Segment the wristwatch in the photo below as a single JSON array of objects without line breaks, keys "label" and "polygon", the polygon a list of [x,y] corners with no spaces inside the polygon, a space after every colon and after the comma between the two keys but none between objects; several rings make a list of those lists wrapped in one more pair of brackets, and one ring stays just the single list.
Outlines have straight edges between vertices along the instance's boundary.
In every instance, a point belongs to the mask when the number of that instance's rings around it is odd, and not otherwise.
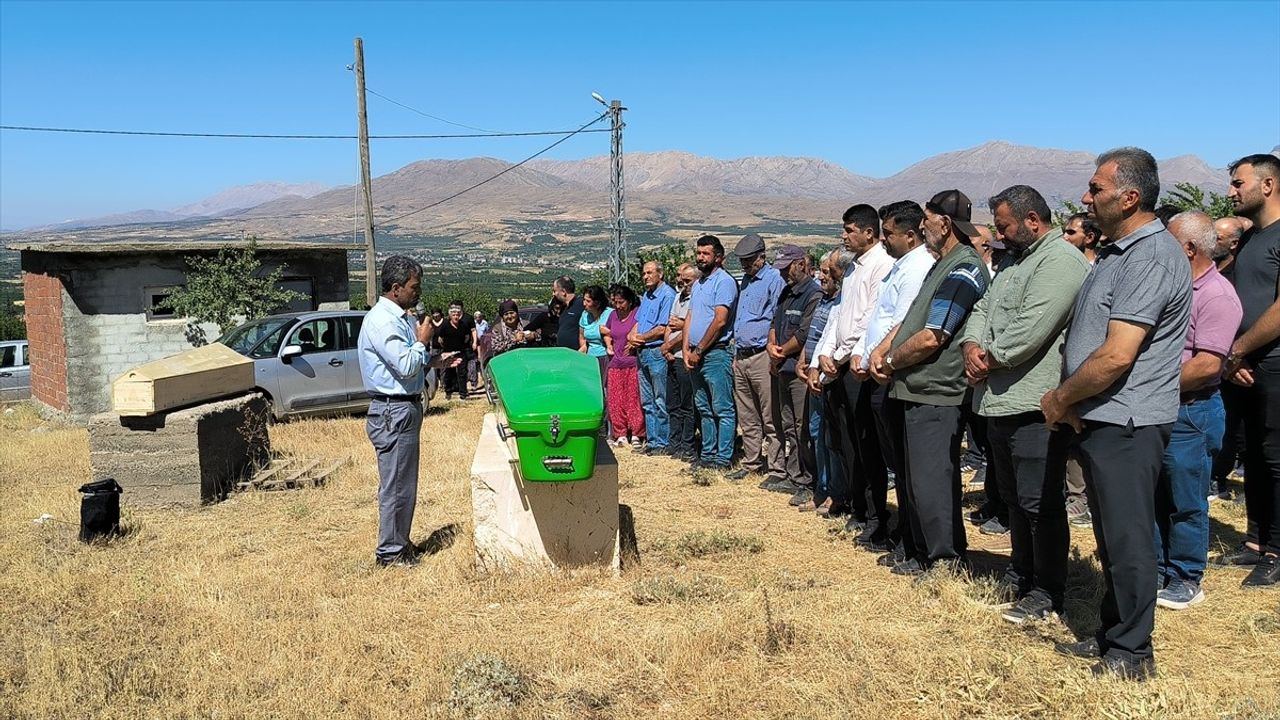
[{"label": "wristwatch", "polygon": [[689,353],[694,353],[700,355],[702,354],[702,350],[700,346],[695,345],[689,348]]},{"label": "wristwatch", "polygon": [[890,354],[884,357],[884,364],[891,370],[896,370],[895,366],[894,368],[893,358]]}]

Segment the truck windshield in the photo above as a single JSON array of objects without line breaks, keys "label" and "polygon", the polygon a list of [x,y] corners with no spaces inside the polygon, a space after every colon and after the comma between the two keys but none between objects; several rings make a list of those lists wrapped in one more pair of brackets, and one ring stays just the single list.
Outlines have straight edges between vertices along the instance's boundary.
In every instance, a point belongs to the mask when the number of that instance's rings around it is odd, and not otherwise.
[{"label": "truck windshield", "polygon": [[219,342],[242,354],[256,359],[276,356],[287,329],[293,324],[294,318],[266,318],[247,323],[236,328],[222,337]]}]

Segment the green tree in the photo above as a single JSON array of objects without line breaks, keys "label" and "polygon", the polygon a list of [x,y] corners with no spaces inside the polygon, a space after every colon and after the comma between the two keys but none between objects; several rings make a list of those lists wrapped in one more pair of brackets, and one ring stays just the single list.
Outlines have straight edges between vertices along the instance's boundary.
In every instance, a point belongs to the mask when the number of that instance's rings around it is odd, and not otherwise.
[{"label": "green tree", "polygon": [[1169,204],[1179,208],[1184,211],[1200,211],[1208,214],[1215,219],[1233,216],[1234,212],[1233,206],[1229,198],[1214,192],[1208,193],[1207,203],[1205,193],[1203,189],[1189,182],[1180,182],[1175,184],[1175,189],[1165,195],[1160,204]]},{"label": "green tree", "polygon": [[172,310],[178,316],[188,318],[188,339],[197,346],[208,343],[201,324],[216,325],[220,334],[230,330],[235,324],[265,316],[305,297],[297,292],[281,289],[278,284],[286,268],[283,264],[267,274],[261,273],[255,238],[250,240],[249,246],[242,248],[221,247],[216,256],[189,256],[185,258],[187,269],[187,283],[155,306],[160,309]]},{"label": "green tree", "polygon": [[1053,212],[1053,223],[1055,227],[1064,227],[1068,219],[1072,216],[1081,212],[1084,212],[1084,208],[1072,201],[1065,199],[1061,201],[1061,207],[1057,210]]}]

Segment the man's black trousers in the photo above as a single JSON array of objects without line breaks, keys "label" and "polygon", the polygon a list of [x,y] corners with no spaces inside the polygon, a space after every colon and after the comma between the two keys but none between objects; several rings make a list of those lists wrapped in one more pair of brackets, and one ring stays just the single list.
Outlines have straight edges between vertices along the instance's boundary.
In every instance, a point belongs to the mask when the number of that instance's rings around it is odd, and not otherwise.
[{"label": "man's black trousers", "polygon": [[[962,410],[960,406],[938,406],[902,400],[904,424],[902,430],[906,492],[912,515],[911,527],[918,559],[927,567],[939,561],[964,558],[967,547],[961,500],[962,494],[959,459],[962,434]],[[902,486],[904,478],[899,476],[898,484]]]},{"label": "man's black trousers", "polygon": [[1172,424],[1137,427],[1085,421],[1082,433],[1072,438],[1081,462],[1106,589],[1100,608],[1101,625],[1098,638],[1104,653],[1124,659],[1139,660],[1153,655],[1151,639],[1154,623],[1157,575],[1154,541],[1155,491],[1163,460],[1164,449],[1171,434]]},{"label": "man's black trousers", "polygon": [[1070,437],[1066,431],[1051,431],[1045,423],[1043,413],[1037,412],[985,418],[989,439],[988,478],[995,477],[999,495],[1006,500],[1012,547],[1010,570],[1022,594],[1031,594],[1051,601],[1055,610],[1062,612],[1066,584],[1069,531],[1064,505],[1066,452]]},{"label": "man's black trousers", "polygon": [[888,536],[889,541],[900,546],[908,558],[916,557],[916,547],[913,533],[910,529],[912,515],[910,501],[905,486],[905,456],[902,442],[904,419],[902,402],[888,396],[888,385],[876,387],[871,396],[871,403],[881,450],[888,466],[895,474],[895,491],[898,513],[897,522]]}]

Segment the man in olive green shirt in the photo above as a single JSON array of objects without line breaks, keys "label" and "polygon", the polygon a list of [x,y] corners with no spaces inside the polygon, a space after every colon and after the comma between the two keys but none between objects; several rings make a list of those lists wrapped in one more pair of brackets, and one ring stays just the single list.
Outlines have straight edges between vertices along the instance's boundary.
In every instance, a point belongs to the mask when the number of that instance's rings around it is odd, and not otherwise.
[{"label": "man in olive green shirt", "polygon": [[1046,618],[1063,609],[1069,537],[1063,497],[1069,428],[1050,430],[1040,409],[1040,397],[1058,385],[1062,367],[1062,347],[1075,298],[1090,268],[1082,254],[1051,227],[1051,213],[1043,197],[1030,186],[1014,185],[988,200],[998,232],[1015,259],[997,274],[988,292],[979,300],[960,339],[968,383],[975,385],[974,407],[987,421],[992,454],[989,471],[994,472],[999,492],[1009,505],[1012,549],[1010,565],[999,585],[1011,604],[1002,617],[1013,623]]}]

